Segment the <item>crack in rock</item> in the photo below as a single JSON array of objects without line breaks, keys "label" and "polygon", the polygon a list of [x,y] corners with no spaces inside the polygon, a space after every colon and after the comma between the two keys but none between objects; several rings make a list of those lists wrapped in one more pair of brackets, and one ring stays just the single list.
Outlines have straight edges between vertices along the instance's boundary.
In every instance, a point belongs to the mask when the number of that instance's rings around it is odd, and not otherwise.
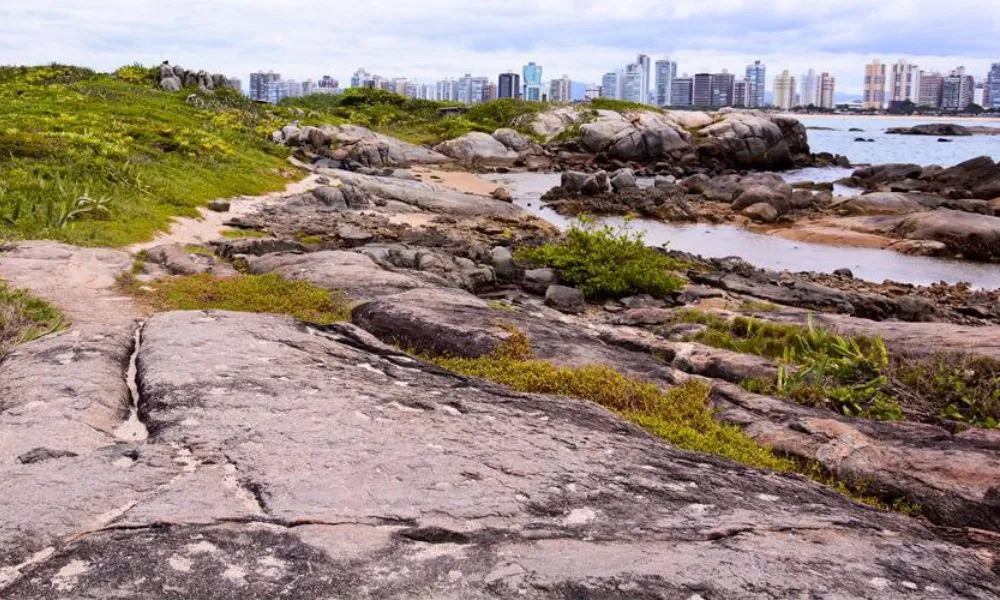
[{"label": "crack in rock", "polygon": [[125,375],[126,382],[130,395],[130,413],[129,418],[115,429],[114,434],[117,439],[124,442],[142,442],[147,440],[149,436],[148,428],[140,418],[140,404],[141,400],[138,383],[138,373],[137,362],[142,340],[142,332],[145,325],[145,320],[137,324],[134,334],[133,347]]}]

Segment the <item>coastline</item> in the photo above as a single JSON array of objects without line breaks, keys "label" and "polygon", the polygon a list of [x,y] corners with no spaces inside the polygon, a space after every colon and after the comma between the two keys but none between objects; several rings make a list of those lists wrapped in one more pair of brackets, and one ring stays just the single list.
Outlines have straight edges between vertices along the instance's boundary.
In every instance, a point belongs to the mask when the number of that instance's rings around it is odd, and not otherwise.
[{"label": "coastline", "polygon": [[985,123],[1000,124],[1000,117],[979,117],[957,116],[931,116],[909,115],[880,115],[858,114],[799,114],[787,112],[775,113],[777,116],[788,117],[797,119],[806,118],[818,118],[844,120],[857,119],[881,119],[904,120],[917,120],[935,123],[966,122],[978,122]]}]

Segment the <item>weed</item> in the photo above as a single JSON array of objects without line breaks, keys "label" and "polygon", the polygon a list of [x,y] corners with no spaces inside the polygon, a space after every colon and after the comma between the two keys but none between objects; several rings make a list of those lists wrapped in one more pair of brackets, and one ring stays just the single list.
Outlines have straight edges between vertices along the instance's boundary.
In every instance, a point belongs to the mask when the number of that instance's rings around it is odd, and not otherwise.
[{"label": "weed", "polygon": [[739,310],[747,312],[771,312],[777,310],[777,305],[769,302],[756,301],[752,300],[745,300],[739,305]]},{"label": "weed", "polygon": [[222,237],[231,239],[250,238],[262,238],[269,237],[268,233],[264,231],[252,229],[222,229],[219,233]]},{"label": "weed", "polygon": [[312,234],[308,234],[304,232],[300,231],[295,234],[296,240],[303,244],[308,245],[317,245],[322,244],[325,240],[322,235]]},{"label": "weed", "polygon": [[577,287],[589,298],[618,297],[644,293],[661,296],[681,288],[685,280],[673,273],[685,265],[644,244],[642,233],[629,231],[626,225],[616,228],[606,225],[601,227],[594,219],[582,218],[569,226],[564,240],[534,248],[520,248],[515,255],[519,261],[557,269],[560,280]]},{"label": "weed", "polygon": [[61,329],[64,324],[64,319],[60,311],[45,301],[33,297],[25,291],[11,288],[0,281],[0,359],[15,346],[38,338]]},{"label": "weed", "polygon": [[213,249],[207,247],[194,244],[188,244],[184,246],[184,250],[189,254],[197,255],[214,257],[215,253]]},{"label": "weed", "polygon": [[275,274],[257,275],[242,275],[226,278],[205,274],[167,278],[148,284],[152,291],[143,292],[135,288],[128,290],[157,310],[196,310],[213,309],[248,312],[284,314],[306,321],[324,324],[347,320],[350,313],[351,303],[341,294],[329,291],[306,282],[285,279]]},{"label": "weed", "polygon": [[489,302],[490,308],[494,310],[510,312],[515,312],[516,309],[508,303],[500,300],[493,300]]}]

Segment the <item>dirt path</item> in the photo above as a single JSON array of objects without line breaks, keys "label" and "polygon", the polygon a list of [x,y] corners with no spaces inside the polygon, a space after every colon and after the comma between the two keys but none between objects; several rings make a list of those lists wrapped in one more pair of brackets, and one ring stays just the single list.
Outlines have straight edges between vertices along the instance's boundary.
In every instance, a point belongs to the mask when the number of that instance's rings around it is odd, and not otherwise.
[{"label": "dirt path", "polygon": [[496,183],[485,180],[473,173],[435,169],[424,167],[414,167],[409,170],[417,178],[424,182],[438,185],[462,192],[489,196],[495,190],[499,187]]},{"label": "dirt path", "polygon": [[169,231],[161,233],[152,241],[140,243],[124,249],[96,248],[83,248],[46,240],[29,241],[12,244],[10,250],[0,254],[0,279],[17,288],[27,289],[35,296],[50,302],[62,310],[68,322],[75,326],[102,325],[111,326],[143,317],[142,312],[129,297],[119,291],[115,279],[132,268],[135,252],[162,244],[196,244],[218,239],[224,222],[233,217],[250,213],[262,206],[279,202],[283,197],[308,191],[318,185],[317,176],[313,175],[290,184],[285,190],[257,196],[232,198],[230,212],[221,213],[200,209],[203,218],[178,218]]}]

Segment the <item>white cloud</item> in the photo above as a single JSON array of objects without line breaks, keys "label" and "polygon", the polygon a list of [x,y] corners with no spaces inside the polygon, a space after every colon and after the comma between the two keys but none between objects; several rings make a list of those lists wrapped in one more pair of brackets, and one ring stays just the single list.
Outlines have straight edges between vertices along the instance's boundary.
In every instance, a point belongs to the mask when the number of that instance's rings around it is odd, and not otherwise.
[{"label": "white cloud", "polygon": [[946,9],[931,0],[842,1],[752,0],[655,0],[501,0],[485,3],[450,0],[335,2],[328,0],[175,0],[169,4],[147,0],[6,0],[0,10],[0,64],[34,64],[54,61],[81,64],[104,70],[135,61],[151,64],[164,60],[246,78],[251,70],[273,69],[299,79],[331,74],[344,79],[360,65],[388,76],[406,76],[427,81],[468,72],[492,76],[532,60],[544,64],[547,76],[567,74],[577,81],[596,81],[604,72],[640,53],[677,58],[683,72],[715,71],[725,68],[738,73],[753,59],[765,60],[771,76],[788,67],[795,74],[811,68],[835,74],[840,91],[858,92],[864,62],[876,56],[891,62],[903,55],[926,68],[948,70],[962,63],[978,76],[1000,58],[992,33],[1000,27],[1000,15],[975,0],[951,0]]}]

